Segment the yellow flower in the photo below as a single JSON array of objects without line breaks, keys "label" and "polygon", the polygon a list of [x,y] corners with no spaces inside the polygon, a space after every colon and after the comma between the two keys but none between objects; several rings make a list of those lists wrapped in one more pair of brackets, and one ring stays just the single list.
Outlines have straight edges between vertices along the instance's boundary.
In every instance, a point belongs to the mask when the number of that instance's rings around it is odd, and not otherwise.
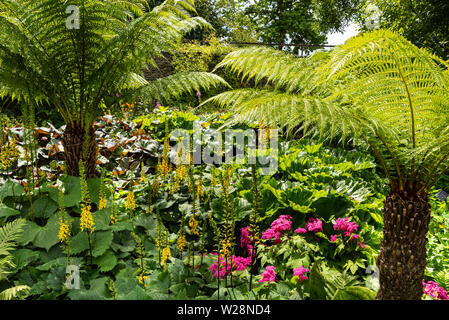
[{"label": "yellow flower", "polygon": [[169,173],[170,169],[169,163],[167,159],[163,159],[161,164],[158,166],[158,170],[161,176],[164,177]]},{"label": "yellow flower", "polygon": [[199,200],[201,196],[202,198],[204,195],[202,182],[203,181],[199,180],[197,182],[197,199]]},{"label": "yellow flower", "polygon": [[184,165],[181,165],[177,167],[176,172],[176,176],[174,177],[180,181],[184,180],[186,177],[186,169]]},{"label": "yellow flower", "polygon": [[161,264],[164,265],[165,265],[168,259],[171,258],[171,251],[169,247],[165,247],[162,252]]},{"label": "yellow flower", "polygon": [[144,287],[145,288],[146,288],[146,284],[145,282],[148,278],[148,276],[145,276],[144,272],[140,273],[140,274],[138,278],[139,283],[143,285]]},{"label": "yellow flower", "polygon": [[181,251],[183,251],[186,246],[187,242],[186,244],[186,238],[185,234],[182,234],[178,236],[177,245],[178,249]]},{"label": "yellow flower", "polygon": [[60,242],[65,242],[69,239],[71,234],[70,230],[70,226],[63,220],[65,219],[60,218],[60,225],[59,230],[58,237],[60,240]]},{"label": "yellow flower", "polygon": [[94,230],[94,224],[93,217],[91,211],[91,206],[83,203],[81,205],[81,218],[80,223],[81,231],[85,230],[90,232],[91,234]]},{"label": "yellow flower", "polygon": [[101,210],[107,207],[107,199],[105,197],[101,197],[99,201],[99,210]]},{"label": "yellow flower", "polygon": [[159,180],[157,179],[155,179],[152,186],[153,188],[153,197],[157,196],[157,195],[159,191]]},{"label": "yellow flower", "polygon": [[111,224],[115,224],[118,220],[116,216],[113,214],[110,215]]},{"label": "yellow flower", "polygon": [[224,239],[222,240],[221,245],[221,255],[225,257],[229,257],[230,256],[230,252],[231,244],[229,240],[230,239]]},{"label": "yellow flower", "polygon": [[167,175],[171,170],[172,169],[170,161],[168,156],[170,151],[169,141],[167,138],[164,144],[164,148],[163,152],[162,161],[159,165],[158,163],[158,170],[159,174],[163,177],[166,177]]},{"label": "yellow flower", "polygon": [[132,211],[135,210],[135,198],[134,191],[133,193],[132,191],[128,193],[126,200],[125,207],[130,210]]},{"label": "yellow flower", "polygon": [[189,224],[191,231],[194,235],[199,235],[198,226],[198,222],[195,217],[195,214],[191,216],[189,220]]},{"label": "yellow flower", "polygon": [[17,146],[17,141],[13,140],[2,146],[1,145],[0,152],[0,166],[2,170],[6,170],[13,165],[14,162],[18,159],[20,154],[18,149]]}]

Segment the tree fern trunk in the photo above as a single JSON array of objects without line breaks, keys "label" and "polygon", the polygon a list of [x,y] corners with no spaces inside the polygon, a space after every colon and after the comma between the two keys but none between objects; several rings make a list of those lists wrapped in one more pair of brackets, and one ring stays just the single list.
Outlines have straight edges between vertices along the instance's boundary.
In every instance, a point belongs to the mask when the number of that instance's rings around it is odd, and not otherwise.
[{"label": "tree fern trunk", "polygon": [[87,159],[84,159],[83,154],[83,150],[85,129],[80,124],[70,125],[68,124],[64,132],[63,137],[64,154],[66,169],[66,173],[69,175],[79,177],[79,163],[80,159],[83,159],[86,175],[87,178],[98,177],[100,173],[96,170],[97,160],[97,152],[98,146],[95,134],[95,129],[92,127],[89,128],[89,133],[87,151]]},{"label": "tree fern trunk", "polygon": [[427,233],[429,228],[430,216],[430,204],[428,194],[424,194],[418,195],[414,192],[402,192],[391,190],[385,201],[383,213],[384,219],[383,238],[381,244],[381,248],[377,263],[379,270],[379,276],[380,288],[376,298],[379,300],[420,300],[423,294],[423,290],[422,281],[424,274],[426,263],[426,253]]}]

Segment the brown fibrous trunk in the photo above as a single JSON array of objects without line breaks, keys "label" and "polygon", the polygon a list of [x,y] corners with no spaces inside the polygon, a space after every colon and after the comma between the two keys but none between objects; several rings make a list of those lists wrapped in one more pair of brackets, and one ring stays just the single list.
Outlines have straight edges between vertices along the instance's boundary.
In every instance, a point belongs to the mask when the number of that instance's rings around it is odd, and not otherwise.
[{"label": "brown fibrous trunk", "polygon": [[86,178],[98,177],[100,173],[96,170],[97,162],[97,158],[98,146],[94,128],[90,125],[88,132],[87,157],[83,157],[83,152],[86,130],[81,125],[77,124],[72,125],[68,124],[64,132],[63,137],[64,155],[66,170],[66,174],[78,177],[80,176],[79,169],[79,162],[82,158],[85,169]]},{"label": "brown fibrous trunk", "polygon": [[429,227],[431,213],[429,198],[427,193],[418,193],[413,190],[404,191],[392,188],[387,197],[384,203],[383,216],[384,221],[383,232],[383,238],[381,242],[381,248],[377,263],[379,270],[379,280],[380,288],[375,299],[382,300],[421,300],[423,293],[423,287],[422,282],[426,264],[426,254],[427,234]]}]

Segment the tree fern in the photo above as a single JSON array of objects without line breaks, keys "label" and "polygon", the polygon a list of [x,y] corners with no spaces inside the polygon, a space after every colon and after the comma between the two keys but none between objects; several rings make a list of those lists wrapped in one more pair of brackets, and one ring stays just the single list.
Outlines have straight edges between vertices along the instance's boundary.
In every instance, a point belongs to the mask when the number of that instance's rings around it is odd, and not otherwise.
[{"label": "tree fern", "polygon": [[266,79],[264,88],[244,89],[225,92],[210,99],[224,106],[230,106],[237,115],[230,122],[259,121],[263,119],[269,124],[282,126],[290,130],[299,128],[320,138],[339,137],[370,147],[389,180],[390,191],[384,203],[384,227],[380,253],[378,259],[380,288],[377,299],[420,299],[422,295],[422,282],[426,261],[426,239],[430,218],[430,205],[428,192],[438,179],[449,167],[449,129],[447,125],[449,118],[449,78],[448,63],[426,51],[418,48],[396,33],[386,30],[378,30],[352,38],[328,53],[320,52],[304,59],[296,58],[272,49],[242,49],[229,55],[217,66],[227,68],[247,78]]},{"label": "tree fern", "polygon": [[[195,28],[209,28],[210,26],[204,19],[190,16],[195,13],[193,0],[167,0],[149,11],[146,0],[74,0],[69,2],[56,0],[0,0],[0,96],[9,95],[21,101],[38,103],[45,100],[58,110],[68,127],[75,134],[80,134],[102,113],[102,104],[112,105],[124,97],[132,99],[134,94],[145,92],[147,97],[162,99],[181,94],[194,88],[207,88],[211,86],[226,85],[225,81],[210,73],[174,76],[155,83],[149,83],[142,77],[142,70],[149,65],[155,66],[155,58],[162,56],[163,52],[175,50],[181,39],[186,33]],[[79,25],[73,24],[70,15],[70,10],[66,13],[69,5],[79,11]],[[68,163],[68,174],[77,174],[78,170]],[[79,148],[72,150],[67,151],[74,153],[70,156],[79,158]],[[95,163],[95,157],[91,157],[92,167]],[[87,176],[92,175],[87,165]],[[76,140],[68,144],[79,144]]]},{"label": "tree fern", "polygon": [[315,134],[319,133],[322,137],[339,136],[348,137],[368,144],[374,151],[387,174],[399,187],[403,187],[405,181],[416,181],[424,191],[428,191],[442,173],[448,168],[449,144],[449,129],[447,125],[449,118],[449,97],[447,93],[449,82],[448,64],[425,50],[417,48],[401,36],[386,30],[380,30],[353,38],[330,52],[318,52],[307,58],[296,58],[273,49],[243,49],[230,54],[216,67],[225,67],[247,78],[264,79],[269,80],[263,89],[242,89],[225,92],[210,99],[222,105],[231,106],[238,115],[231,121],[259,121],[263,118],[269,123],[293,129],[299,125]]}]

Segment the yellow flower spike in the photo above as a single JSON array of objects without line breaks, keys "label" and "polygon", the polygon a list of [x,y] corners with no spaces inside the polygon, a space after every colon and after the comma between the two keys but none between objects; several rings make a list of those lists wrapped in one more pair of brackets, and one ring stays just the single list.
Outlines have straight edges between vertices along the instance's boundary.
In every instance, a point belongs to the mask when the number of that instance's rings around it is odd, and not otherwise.
[{"label": "yellow flower spike", "polygon": [[83,203],[81,205],[81,216],[80,223],[81,231],[87,230],[86,231],[91,233],[95,230],[93,218],[91,211],[91,206]]},{"label": "yellow flower spike", "polygon": [[146,282],[145,282],[148,278],[148,276],[145,276],[144,272],[143,272],[139,274],[138,280],[139,284],[143,285],[144,289],[146,289]]},{"label": "yellow flower spike", "polygon": [[164,265],[166,264],[167,260],[171,258],[171,251],[169,247],[165,247],[162,252],[161,264]]},{"label": "yellow flower spike", "polygon": [[195,214],[194,214],[190,217],[189,222],[189,226],[191,230],[192,234],[197,235],[199,236],[198,225],[198,221],[196,219]]},{"label": "yellow flower spike", "polygon": [[133,191],[132,191],[128,193],[127,196],[125,204],[125,207],[131,211],[134,211],[135,209],[135,196]]},{"label": "yellow flower spike", "polygon": [[229,257],[230,256],[230,252],[231,244],[229,240],[230,239],[224,239],[222,240],[221,247],[222,247],[221,251],[221,255],[225,257]]},{"label": "yellow flower spike", "polygon": [[186,246],[187,245],[186,238],[185,234],[180,234],[182,235],[179,235],[177,242],[177,246],[180,251],[184,251],[184,249]]},{"label": "yellow flower spike", "polygon": [[20,153],[17,147],[17,141],[13,140],[4,145],[0,147],[0,167],[4,170],[6,170],[13,165],[14,162],[19,158],[20,154]]},{"label": "yellow flower spike", "polygon": [[62,243],[67,241],[70,237],[71,235],[70,226],[66,223],[62,217],[60,219],[60,225],[58,235],[58,237]]},{"label": "yellow flower spike", "polygon": [[159,191],[159,180],[157,179],[155,179],[153,183],[153,197],[157,196]]},{"label": "yellow flower spike", "polygon": [[101,197],[99,201],[99,210],[105,209],[107,206],[107,201],[106,197]]},{"label": "yellow flower spike", "polygon": [[118,220],[116,216],[113,214],[111,214],[110,217],[111,224],[115,224]]},{"label": "yellow flower spike", "polygon": [[197,190],[196,194],[197,196],[197,200],[199,200],[201,196],[202,198],[204,195],[202,182],[203,181],[199,180],[197,182]]}]

